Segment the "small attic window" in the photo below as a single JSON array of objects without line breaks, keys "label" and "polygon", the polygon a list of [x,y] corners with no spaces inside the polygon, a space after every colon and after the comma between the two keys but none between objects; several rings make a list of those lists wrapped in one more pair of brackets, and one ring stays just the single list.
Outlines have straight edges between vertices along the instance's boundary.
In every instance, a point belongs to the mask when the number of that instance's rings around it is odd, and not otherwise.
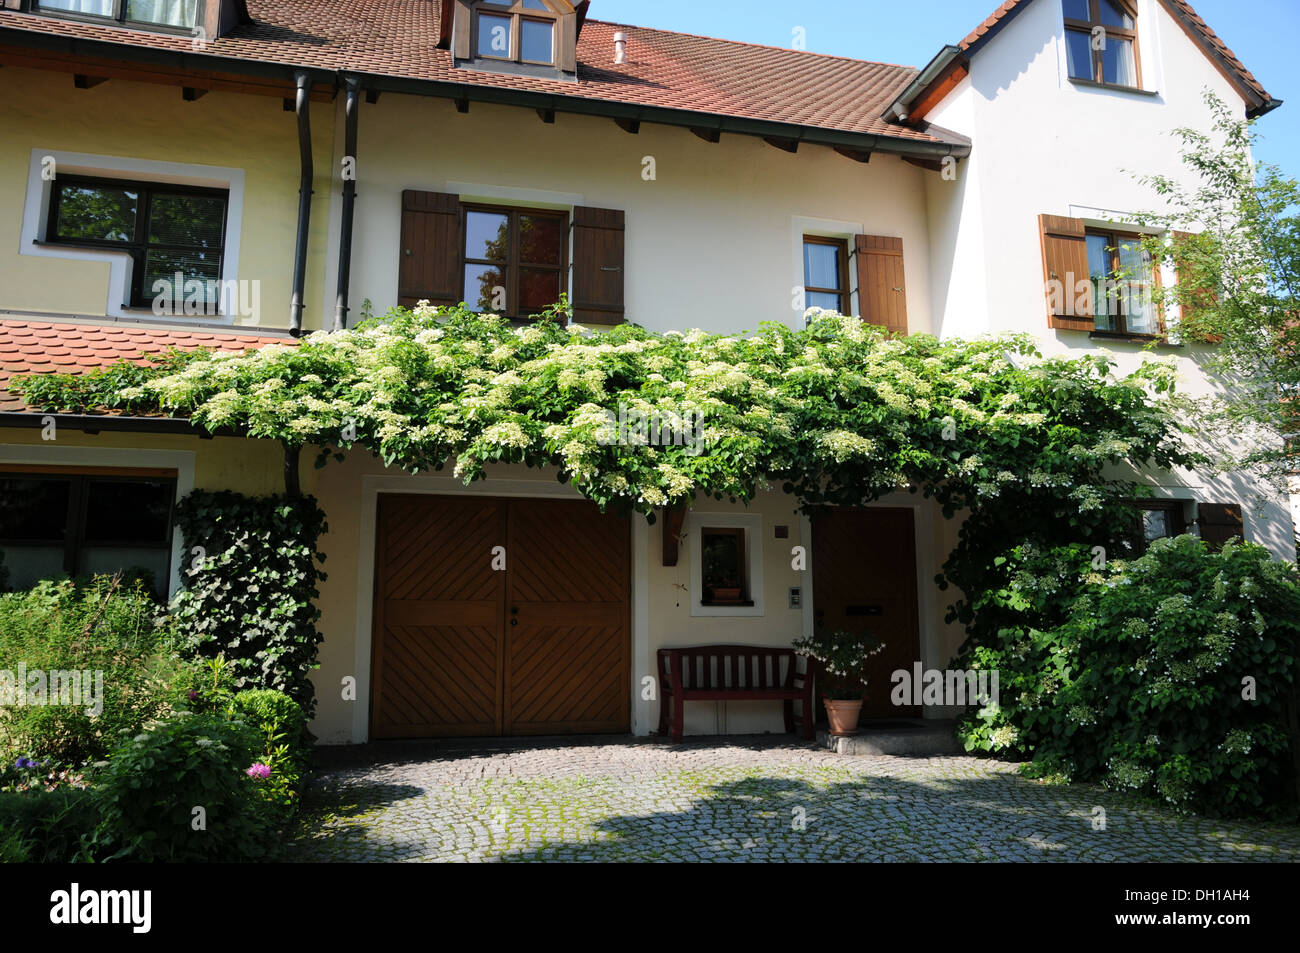
[{"label": "small attic window", "polygon": [[581,25],[579,11],[585,11],[585,5],[574,6],[569,0],[454,0],[454,17],[445,21],[456,66],[473,69],[557,79],[576,80],[576,55],[577,35]]},{"label": "small attic window", "polygon": [[556,63],[557,12],[541,0],[517,0],[513,3],[480,3],[475,12],[475,32],[474,49],[479,58],[552,66]]}]

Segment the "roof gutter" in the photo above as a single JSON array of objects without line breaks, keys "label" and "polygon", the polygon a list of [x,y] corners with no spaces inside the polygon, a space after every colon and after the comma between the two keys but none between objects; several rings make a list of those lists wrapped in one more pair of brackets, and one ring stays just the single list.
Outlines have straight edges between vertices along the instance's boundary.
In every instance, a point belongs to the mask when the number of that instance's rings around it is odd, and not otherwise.
[{"label": "roof gutter", "polygon": [[912,104],[932,83],[943,75],[953,64],[965,61],[965,55],[960,47],[955,45],[949,45],[944,47],[890,105],[886,111],[884,118],[901,122],[906,121]]}]

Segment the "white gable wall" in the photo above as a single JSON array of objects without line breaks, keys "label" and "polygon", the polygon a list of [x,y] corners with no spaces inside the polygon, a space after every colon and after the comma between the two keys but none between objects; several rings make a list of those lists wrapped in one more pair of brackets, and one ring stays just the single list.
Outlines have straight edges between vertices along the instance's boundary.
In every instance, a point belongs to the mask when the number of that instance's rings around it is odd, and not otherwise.
[{"label": "white gable wall", "polygon": [[[1035,0],[971,59],[971,73],[926,119],[974,139],[973,157],[961,164],[958,183],[933,174],[927,180],[936,319],[941,335],[966,337],[987,332],[1024,332],[1036,335],[1045,354],[1109,349],[1123,373],[1152,358],[1176,361],[1183,391],[1202,396],[1216,387],[1202,369],[1203,347],[1159,348],[1152,354],[1139,345],[1048,328],[1038,215],[1048,214],[1087,219],[1098,225],[1156,207],[1158,197],[1134,175],[1159,173],[1189,179],[1171,131],[1182,126],[1209,130],[1213,117],[1202,99],[1206,88],[1246,111],[1239,94],[1157,0],[1138,0],[1139,50],[1144,94],[1076,85],[1068,79],[1061,0]],[[1287,499],[1244,474],[1179,473],[1157,477],[1160,495],[1211,502],[1242,502],[1248,538],[1287,558],[1295,558]]]}]

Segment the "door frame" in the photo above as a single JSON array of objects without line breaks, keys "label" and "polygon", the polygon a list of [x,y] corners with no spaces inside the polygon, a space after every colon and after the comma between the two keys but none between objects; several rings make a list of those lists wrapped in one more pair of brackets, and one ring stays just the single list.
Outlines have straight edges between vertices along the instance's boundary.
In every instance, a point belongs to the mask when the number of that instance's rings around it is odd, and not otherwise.
[{"label": "door frame", "polygon": [[[553,479],[523,480],[487,479],[467,487],[459,478],[437,474],[401,475],[370,475],[362,476],[354,653],[356,689],[352,721],[353,744],[369,742],[372,699],[373,622],[375,617],[378,504],[379,495],[408,495],[486,497],[507,500],[557,500],[575,502],[591,502],[570,486],[556,483]],[[632,734],[648,734],[650,722],[649,704],[635,691],[636,671],[650,672],[647,577],[648,524],[631,513],[630,600],[630,639],[628,691]]]},{"label": "door frame", "polygon": [[[907,509],[912,511],[913,519],[917,593],[917,619],[921,660],[925,668],[945,668],[949,659],[943,652],[941,636],[948,627],[943,625],[939,609],[941,594],[934,580],[942,560],[936,546],[936,533],[940,525],[938,507],[933,501],[919,500],[912,494],[901,492],[887,495],[871,504],[853,509]],[[807,597],[803,602],[803,621],[806,634],[811,634],[815,625],[815,580],[813,574],[814,560],[810,551],[803,586]],[[922,709],[922,718],[944,719],[953,716],[943,707],[927,706]],[[801,530],[811,546],[813,539],[811,518],[801,513]],[[955,536],[955,523],[951,535]]]}]

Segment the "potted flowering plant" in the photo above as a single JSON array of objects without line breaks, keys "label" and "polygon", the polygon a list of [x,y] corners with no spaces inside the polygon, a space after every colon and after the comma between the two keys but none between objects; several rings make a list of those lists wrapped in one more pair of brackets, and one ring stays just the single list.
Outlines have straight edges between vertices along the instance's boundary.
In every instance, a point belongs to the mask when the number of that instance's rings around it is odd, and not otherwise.
[{"label": "potted flowering plant", "polygon": [[813,635],[794,641],[793,646],[796,652],[819,664],[819,677],[832,735],[855,734],[867,686],[867,664],[869,659],[882,651],[885,644],[868,633],[852,633],[845,630],[826,631],[818,630]]}]

